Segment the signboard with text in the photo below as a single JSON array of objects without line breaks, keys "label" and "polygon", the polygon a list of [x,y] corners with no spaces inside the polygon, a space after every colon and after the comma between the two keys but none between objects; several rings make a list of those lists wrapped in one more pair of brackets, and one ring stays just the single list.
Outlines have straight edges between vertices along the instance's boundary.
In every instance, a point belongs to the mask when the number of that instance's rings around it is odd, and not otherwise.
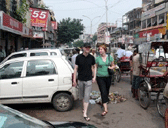
[{"label": "signboard with text", "polygon": [[31,16],[31,26],[33,26],[47,28],[47,24],[49,12],[49,10],[40,9],[36,8],[30,8]]},{"label": "signboard with text", "polygon": [[142,17],[147,16],[151,17],[155,16],[157,11],[164,9],[166,6],[166,4],[164,3],[160,5],[147,11],[143,13],[142,12]]},{"label": "signboard with text", "polygon": [[139,38],[143,38],[148,36],[146,35],[149,34],[147,35],[151,37],[154,36],[155,36],[155,34],[163,33],[161,34],[164,35],[166,34],[166,27],[161,27],[163,28],[158,28],[150,30],[143,31],[139,32]]},{"label": "signboard with text", "polygon": [[55,30],[57,30],[57,26],[58,28],[57,23],[56,21],[51,21],[52,25],[52,28]]},{"label": "signboard with text", "polygon": [[42,39],[44,35],[44,34],[45,33],[41,32],[36,31],[38,32],[34,31],[33,34],[33,38],[41,38]]},{"label": "signboard with text", "polygon": [[155,0],[155,4],[157,4],[164,1],[165,0]]},{"label": "signboard with text", "polygon": [[22,33],[23,28],[23,24],[15,19],[4,13],[3,14],[3,24],[2,22],[3,27],[6,27],[7,29],[11,29],[20,33]]}]

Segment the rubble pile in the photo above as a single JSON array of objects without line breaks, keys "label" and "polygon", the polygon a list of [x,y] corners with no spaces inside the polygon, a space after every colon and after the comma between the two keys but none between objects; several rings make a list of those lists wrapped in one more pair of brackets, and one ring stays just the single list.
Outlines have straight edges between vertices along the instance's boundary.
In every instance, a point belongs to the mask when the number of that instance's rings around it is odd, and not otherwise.
[{"label": "rubble pile", "polygon": [[[126,98],[123,98],[125,97],[119,94],[117,93],[119,92],[113,92],[109,94],[109,97],[110,103],[114,103],[114,104],[126,101]],[[93,104],[98,103],[96,104],[101,104],[101,99],[100,92],[96,91],[92,91],[90,95],[90,97],[91,101],[90,99],[91,102],[89,103]]]}]

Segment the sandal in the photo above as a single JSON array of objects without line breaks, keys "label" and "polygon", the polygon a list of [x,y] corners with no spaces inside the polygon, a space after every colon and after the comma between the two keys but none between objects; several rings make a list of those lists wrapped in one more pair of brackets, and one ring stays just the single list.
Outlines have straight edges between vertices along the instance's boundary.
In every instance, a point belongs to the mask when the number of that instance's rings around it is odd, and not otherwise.
[{"label": "sandal", "polygon": [[104,116],[109,112],[105,111],[100,115]]},{"label": "sandal", "polygon": [[90,118],[89,117],[85,117],[83,118],[87,121],[90,121]]}]

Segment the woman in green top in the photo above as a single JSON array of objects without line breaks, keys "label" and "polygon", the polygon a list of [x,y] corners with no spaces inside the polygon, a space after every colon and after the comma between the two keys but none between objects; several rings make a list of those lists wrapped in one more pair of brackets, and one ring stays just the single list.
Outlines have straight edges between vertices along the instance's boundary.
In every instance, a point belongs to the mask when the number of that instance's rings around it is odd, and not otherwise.
[{"label": "woman in green top", "polygon": [[100,45],[102,46],[99,46],[100,57],[99,55],[96,59],[96,69],[97,73],[96,74],[96,78],[99,88],[99,89],[101,93],[102,102],[104,109],[104,113],[103,111],[102,116],[105,116],[106,115],[108,111],[107,107],[107,103],[109,102],[108,94],[109,96],[109,91],[111,83],[111,76],[109,76],[108,72],[108,68],[110,69],[114,69],[115,67],[113,59],[110,55],[106,55],[107,47],[104,45]]}]

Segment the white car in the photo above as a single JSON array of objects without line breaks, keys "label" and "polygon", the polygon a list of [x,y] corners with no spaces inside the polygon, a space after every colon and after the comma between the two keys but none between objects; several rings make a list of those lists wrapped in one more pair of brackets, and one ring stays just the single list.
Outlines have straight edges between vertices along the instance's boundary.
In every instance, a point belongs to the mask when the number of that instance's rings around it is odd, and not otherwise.
[{"label": "white car", "polygon": [[164,54],[164,50],[162,49],[157,49],[156,52],[155,57],[161,60],[162,62],[165,58],[165,55],[167,60],[168,56],[168,53]]},{"label": "white car", "polygon": [[25,57],[41,56],[57,56],[62,57],[63,55],[61,49],[35,49],[31,50],[26,50],[12,53],[7,57],[0,63],[1,64],[8,60],[16,58]]},{"label": "white car", "polygon": [[46,56],[45,58],[43,57],[29,57],[17,58],[9,60],[0,65],[0,103],[5,104],[28,103],[52,103],[55,109],[59,111],[66,111],[71,109],[73,105],[74,100],[78,100],[78,89],[72,85],[73,70],[68,61],[61,57],[51,56]]}]

